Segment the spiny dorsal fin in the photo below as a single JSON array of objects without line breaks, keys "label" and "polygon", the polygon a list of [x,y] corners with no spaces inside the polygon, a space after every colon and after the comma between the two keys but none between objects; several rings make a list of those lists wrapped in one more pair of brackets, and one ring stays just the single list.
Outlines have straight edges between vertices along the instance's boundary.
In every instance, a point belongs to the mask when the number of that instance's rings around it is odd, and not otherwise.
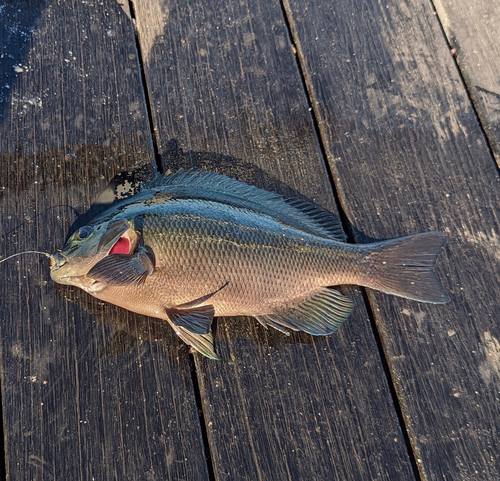
[{"label": "spiny dorsal fin", "polygon": [[300,199],[292,198],[287,198],[279,194],[255,187],[220,174],[205,171],[181,170],[175,173],[163,177],[158,175],[151,181],[145,184],[140,190],[157,189],[171,194],[225,203],[237,207],[247,208],[269,216],[288,225],[313,235],[344,242],[346,237],[341,224],[340,218],[322,208]]}]

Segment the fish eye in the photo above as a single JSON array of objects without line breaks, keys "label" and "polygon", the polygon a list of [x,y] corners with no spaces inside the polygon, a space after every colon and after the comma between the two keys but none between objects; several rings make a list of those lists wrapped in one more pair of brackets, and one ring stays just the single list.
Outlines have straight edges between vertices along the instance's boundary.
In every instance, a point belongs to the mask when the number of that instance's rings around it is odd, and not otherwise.
[{"label": "fish eye", "polygon": [[80,228],[78,232],[77,233],[76,238],[79,240],[83,240],[87,238],[92,234],[94,229],[92,227],[88,226],[83,226],[85,227]]}]

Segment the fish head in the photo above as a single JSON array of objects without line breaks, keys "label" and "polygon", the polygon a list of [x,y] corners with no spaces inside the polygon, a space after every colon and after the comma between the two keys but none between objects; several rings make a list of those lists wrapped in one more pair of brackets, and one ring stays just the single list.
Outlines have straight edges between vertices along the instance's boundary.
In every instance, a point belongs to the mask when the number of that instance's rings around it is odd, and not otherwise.
[{"label": "fish head", "polygon": [[125,219],[120,219],[86,225],[78,229],[68,240],[63,248],[51,255],[50,271],[51,279],[60,284],[72,285],[88,291],[97,281],[87,275],[93,266],[110,254],[128,254],[136,248],[140,240],[140,235],[133,227],[133,222]]}]

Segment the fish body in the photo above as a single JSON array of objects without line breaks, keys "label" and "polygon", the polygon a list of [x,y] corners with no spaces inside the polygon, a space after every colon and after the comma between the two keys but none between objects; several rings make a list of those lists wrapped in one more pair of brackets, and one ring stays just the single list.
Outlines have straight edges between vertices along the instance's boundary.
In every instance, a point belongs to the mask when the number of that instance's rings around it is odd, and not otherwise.
[{"label": "fish body", "polygon": [[313,335],[325,335],[333,333],[352,311],[353,301],[327,286],[358,284],[424,302],[442,303],[449,299],[433,271],[435,261],[446,241],[445,234],[434,232],[365,245],[347,244],[338,218],[306,202],[286,198],[213,173],[192,171],[181,171],[166,177],[157,179],[144,186],[140,193],[115,205],[75,233],[63,248],[52,256],[51,276],[54,281],[79,287],[100,299],[138,313],[167,320],[183,340],[208,357],[216,358],[210,326],[214,316],[255,316],[264,326],[305,331]]}]

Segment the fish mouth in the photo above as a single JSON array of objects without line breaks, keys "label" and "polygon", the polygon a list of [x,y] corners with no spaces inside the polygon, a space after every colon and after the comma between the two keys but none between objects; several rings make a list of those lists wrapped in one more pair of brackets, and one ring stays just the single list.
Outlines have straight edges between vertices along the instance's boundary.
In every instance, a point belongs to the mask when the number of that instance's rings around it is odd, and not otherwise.
[{"label": "fish mouth", "polygon": [[61,267],[67,263],[67,258],[59,251],[56,252],[50,256],[50,270],[57,269],[61,268]]},{"label": "fish mouth", "polygon": [[50,276],[52,280],[59,284],[66,285],[75,286],[92,293],[97,292],[105,286],[102,283],[96,280],[89,278],[84,274],[79,274],[78,271],[67,256],[66,256],[59,250],[50,256]]}]

